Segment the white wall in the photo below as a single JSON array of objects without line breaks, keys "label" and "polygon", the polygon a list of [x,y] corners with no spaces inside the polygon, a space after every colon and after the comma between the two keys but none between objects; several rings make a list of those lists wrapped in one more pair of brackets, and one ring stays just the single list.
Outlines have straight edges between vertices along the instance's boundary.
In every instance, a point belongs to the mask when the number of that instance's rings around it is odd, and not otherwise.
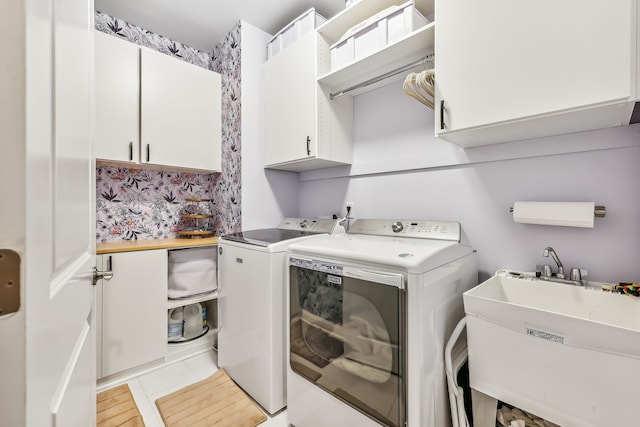
[{"label": "white wall", "polygon": [[269,170],[264,169],[263,133],[264,125],[264,101],[263,97],[264,87],[262,66],[266,58],[266,44],[272,36],[243,21],[241,25],[241,127],[242,170],[241,175],[242,197],[242,230],[276,227],[284,217],[294,217],[298,215],[298,187],[297,174],[292,172]]},{"label": "white wall", "polygon": [[[604,281],[640,281],[640,126],[636,125],[541,139],[494,145],[466,150],[433,137],[433,111],[402,93],[400,84],[396,83],[355,98],[355,137],[354,162],[352,166],[300,173],[299,206],[301,216],[327,215],[343,211],[345,201],[355,201],[355,218],[427,219],[455,220],[460,222],[473,247],[478,250],[480,276],[483,280],[500,267],[532,271],[537,264],[553,263],[551,259],[541,257],[545,246],[554,246],[566,269],[573,267],[588,269],[590,279]],[[515,224],[508,210],[515,200],[548,201],[592,201],[607,207],[607,218],[597,219],[593,229]]]}]

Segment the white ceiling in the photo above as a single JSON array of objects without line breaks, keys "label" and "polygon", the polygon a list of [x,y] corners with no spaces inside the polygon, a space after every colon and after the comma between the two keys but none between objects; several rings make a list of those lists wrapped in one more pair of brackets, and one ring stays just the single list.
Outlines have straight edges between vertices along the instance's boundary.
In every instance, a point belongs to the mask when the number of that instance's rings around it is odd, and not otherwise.
[{"label": "white ceiling", "polygon": [[96,10],[186,45],[209,53],[218,42],[222,40],[239,20],[245,21],[271,34],[275,34],[287,24],[313,6],[318,13],[326,18],[330,18],[345,8],[345,0],[95,0]]}]

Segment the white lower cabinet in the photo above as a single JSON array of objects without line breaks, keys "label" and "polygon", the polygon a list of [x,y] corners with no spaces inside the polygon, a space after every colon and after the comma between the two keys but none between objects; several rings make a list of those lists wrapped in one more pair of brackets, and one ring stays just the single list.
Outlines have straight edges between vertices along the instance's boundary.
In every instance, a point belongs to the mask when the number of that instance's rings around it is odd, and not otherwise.
[{"label": "white lower cabinet", "polygon": [[167,329],[166,320],[167,282],[167,249],[106,254],[98,257],[102,262],[102,270],[113,270],[113,278],[108,281],[102,280],[98,301],[101,305],[102,317],[101,339],[98,344],[101,355],[101,365],[98,370],[99,377],[104,377],[130,369],[160,359],[164,359],[167,351],[166,340]]},{"label": "white lower cabinet", "polygon": [[[187,357],[199,352],[215,348],[217,335],[217,291],[196,295],[192,297],[172,300],[168,300],[168,284],[169,258],[167,249],[155,249],[97,255],[96,262],[98,270],[112,270],[113,276],[110,281],[99,280],[96,289],[97,377],[105,381],[111,376],[131,375],[142,368],[147,368]],[[202,334],[171,342],[168,329],[169,311],[198,303],[206,312],[206,320],[202,318]],[[217,254],[213,249],[213,265],[214,271],[217,260]],[[198,273],[188,273],[202,282]]]}]

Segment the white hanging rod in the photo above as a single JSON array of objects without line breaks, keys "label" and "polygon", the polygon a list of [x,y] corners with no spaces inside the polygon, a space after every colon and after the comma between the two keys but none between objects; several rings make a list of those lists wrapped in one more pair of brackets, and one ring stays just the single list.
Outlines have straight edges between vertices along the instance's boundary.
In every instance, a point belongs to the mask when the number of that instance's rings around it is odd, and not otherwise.
[{"label": "white hanging rod", "polygon": [[383,74],[335,93],[330,93],[330,99],[333,100],[333,99],[349,93],[358,89],[365,87],[401,73],[420,65],[432,62],[434,58],[434,54],[430,54],[425,57],[419,60],[407,65],[395,69]]}]

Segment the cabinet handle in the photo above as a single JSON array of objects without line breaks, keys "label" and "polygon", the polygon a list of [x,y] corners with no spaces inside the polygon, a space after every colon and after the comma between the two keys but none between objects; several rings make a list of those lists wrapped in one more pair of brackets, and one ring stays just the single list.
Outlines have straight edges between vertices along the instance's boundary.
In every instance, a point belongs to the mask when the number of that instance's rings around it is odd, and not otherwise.
[{"label": "cabinet handle", "polygon": [[444,106],[444,100],[441,100],[440,103],[440,130],[445,130],[446,126],[445,127],[444,114],[445,109]]},{"label": "cabinet handle", "polygon": [[130,142],[129,145],[129,160],[132,161],[133,161],[133,142]]},{"label": "cabinet handle", "polygon": [[149,162],[150,162],[150,144],[146,144],[146,161]]},{"label": "cabinet handle", "polygon": [[113,269],[113,265],[112,256],[109,256],[107,262],[107,270],[112,271]]},{"label": "cabinet handle", "polygon": [[310,155],[311,154],[310,145],[310,138],[308,135],[306,140],[307,148],[307,155]]}]

